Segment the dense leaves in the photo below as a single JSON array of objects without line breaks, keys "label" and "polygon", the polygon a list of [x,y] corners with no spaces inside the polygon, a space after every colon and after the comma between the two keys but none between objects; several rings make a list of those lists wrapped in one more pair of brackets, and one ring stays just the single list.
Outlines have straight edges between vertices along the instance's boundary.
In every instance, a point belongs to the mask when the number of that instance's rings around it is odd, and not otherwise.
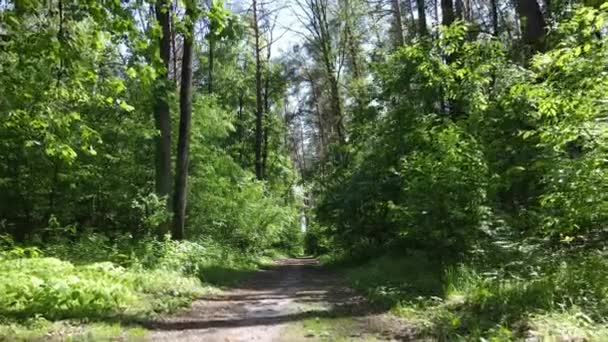
[{"label": "dense leaves", "polygon": [[568,235],[598,231],[605,222],[606,128],[604,124],[606,84],[606,41],[583,27],[601,27],[607,12],[582,7],[550,37],[555,40],[555,48],[534,57],[529,69],[524,69],[509,61],[506,51],[492,39],[483,35],[473,40],[468,39],[467,27],[459,24],[443,29],[441,39],[408,45],[397,52],[388,63],[379,67],[378,79],[384,86],[377,111],[387,111],[377,116],[364,140],[353,145],[349,162],[334,169],[328,183],[319,182],[318,190],[323,194],[316,214],[327,226],[327,232],[348,249],[388,244],[401,241],[431,246],[450,253],[464,251],[493,225],[497,217],[508,217],[516,227],[538,235]]},{"label": "dense leaves", "polygon": [[[155,76],[165,68],[158,58],[157,36],[162,34],[150,7],[138,2],[103,6],[92,2],[80,6],[53,1],[48,8],[34,0],[25,11],[10,7],[2,8],[1,70],[0,173],[0,229],[22,240],[49,236],[51,230],[65,226],[81,232],[90,229],[105,233],[130,232],[139,237],[158,234],[171,215],[163,208],[163,199],[154,194],[154,140],[158,133],[154,126],[153,113],[156,96],[166,97],[173,112],[177,109],[176,86],[166,84]],[[283,230],[297,233],[297,200],[290,193],[296,178],[280,138],[282,133],[280,119],[269,112],[268,119],[273,121],[270,141],[268,182],[257,182],[249,170],[251,145],[252,93],[239,93],[239,100],[203,94],[206,73],[197,72],[194,106],[187,237],[208,236],[250,252],[259,252],[286,237]],[[242,88],[254,86],[252,78],[240,72],[236,60],[252,61],[252,56],[243,47],[244,38],[237,17],[229,12],[220,1],[214,1],[209,9],[201,12],[208,38],[214,42],[216,57],[226,59],[215,78],[218,87],[228,89],[225,96],[230,96],[235,82]],[[273,111],[279,111],[283,80],[271,79]],[[173,19],[178,27],[191,18],[182,18],[178,11]],[[172,55],[171,68],[178,68],[179,55]],[[174,81],[177,70],[169,70],[168,74]],[[173,131],[177,133],[177,120],[173,120]]]},{"label": "dense leaves", "polygon": [[[370,297],[387,303],[428,328],[429,333],[444,339],[454,336],[511,340],[526,335],[519,331],[521,325],[542,325],[548,312],[567,310],[566,318],[578,323],[582,314],[588,324],[604,324],[606,282],[595,277],[606,274],[605,243],[608,128],[606,124],[607,64],[608,42],[605,34],[608,5],[574,8],[545,38],[546,51],[530,57],[524,62],[513,60],[509,46],[461,21],[438,29],[436,39],[423,38],[403,46],[375,68],[375,90],[368,108],[354,112],[352,141],[341,149],[348,151],[348,157],[332,160],[330,171],[319,172],[312,189],[317,201],[313,215],[321,225],[312,227],[306,242],[311,251],[341,256],[343,261],[353,258],[373,259],[364,265],[349,268],[354,285],[369,292]],[[603,328],[580,334],[601,339]],[[553,316],[548,321],[556,320],[565,326],[573,325]]]}]

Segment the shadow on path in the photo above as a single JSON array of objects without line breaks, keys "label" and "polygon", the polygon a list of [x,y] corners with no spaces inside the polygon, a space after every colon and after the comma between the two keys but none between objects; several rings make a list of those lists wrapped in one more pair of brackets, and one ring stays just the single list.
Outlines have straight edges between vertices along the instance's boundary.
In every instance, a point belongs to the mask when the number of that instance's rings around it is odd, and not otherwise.
[{"label": "shadow on path", "polygon": [[371,304],[344,284],[334,273],[319,265],[317,259],[287,259],[279,261],[275,266],[259,271],[237,287],[218,295],[202,299],[194,303],[190,310],[179,315],[150,322],[145,325],[153,331],[152,340],[160,341],[167,340],[243,341],[256,339],[264,341],[280,340],[280,331],[286,324],[314,318],[328,318],[363,317],[385,313],[386,308]]}]

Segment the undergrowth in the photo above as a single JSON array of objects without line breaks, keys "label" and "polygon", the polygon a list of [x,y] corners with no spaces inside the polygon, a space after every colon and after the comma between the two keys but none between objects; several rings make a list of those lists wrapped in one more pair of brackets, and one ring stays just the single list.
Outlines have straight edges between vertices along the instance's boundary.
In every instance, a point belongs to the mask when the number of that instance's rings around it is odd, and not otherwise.
[{"label": "undergrowth", "polygon": [[[247,255],[238,251],[204,241],[196,242],[164,240],[160,241],[150,238],[132,239],[122,236],[111,239],[104,235],[86,234],[75,240],[57,240],[42,247],[17,246],[9,238],[3,238],[0,245],[0,341],[18,339],[29,340],[39,336],[68,331],[71,339],[82,340],[89,336],[104,336],[113,332],[124,334],[131,330],[117,329],[117,323],[135,324],[143,322],[156,315],[170,313],[189,305],[194,299],[219,287],[233,284],[252,272],[269,257]],[[88,330],[67,327],[80,327],[82,323],[93,323]]]},{"label": "undergrowth", "polygon": [[467,340],[506,341],[533,338],[544,341],[579,340],[600,341],[608,339],[608,263],[601,251],[579,253],[538,251],[519,255],[519,259],[511,255],[508,261],[496,255],[485,255],[484,259],[472,257],[463,262],[449,264],[436,261],[431,254],[416,251],[385,254],[358,264],[337,264],[344,271],[352,286],[364,292],[373,301],[383,305],[415,326],[420,335],[442,340]]}]

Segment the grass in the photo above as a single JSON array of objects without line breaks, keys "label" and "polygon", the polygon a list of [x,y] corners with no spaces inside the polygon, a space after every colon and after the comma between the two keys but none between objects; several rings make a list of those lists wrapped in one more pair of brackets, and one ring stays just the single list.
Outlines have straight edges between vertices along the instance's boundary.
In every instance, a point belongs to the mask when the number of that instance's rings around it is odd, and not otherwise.
[{"label": "grass", "polygon": [[533,335],[544,341],[558,341],[566,338],[590,341],[608,340],[608,327],[606,319],[608,311],[608,262],[601,252],[580,254],[519,255],[520,259],[511,253],[507,260],[486,258],[483,262],[472,259],[466,262],[443,267],[428,254],[414,251],[409,253],[390,253],[356,265],[339,265],[353,287],[362,291],[373,301],[383,304],[396,315],[406,318],[409,324],[415,326],[421,337],[452,341],[467,340],[507,341],[524,339]]},{"label": "grass", "polygon": [[379,341],[373,334],[360,332],[352,318],[315,317],[307,319],[290,325],[287,330],[283,333],[282,340],[289,341],[312,340],[330,341],[335,342],[360,341]]},{"label": "grass", "polygon": [[238,282],[268,262],[269,258],[252,257],[217,245],[191,242],[143,240],[136,242],[111,242],[101,236],[84,236],[81,241],[50,244],[44,249],[6,245],[0,247],[0,341],[49,339],[68,340],[133,340],[145,335],[145,330],[136,325],[159,315],[168,314],[188,306],[197,298]]},{"label": "grass", "polygon": [[42,319],[37,319],[19,324],[15,323],[0,325],[0,341],[75,341],[143,341],[147,336],[147,332],[144,328],[122,325],[119,323],[108,323],[102,322],[92,323],[88,323],[77,321],[65,321],[53,322]]}]

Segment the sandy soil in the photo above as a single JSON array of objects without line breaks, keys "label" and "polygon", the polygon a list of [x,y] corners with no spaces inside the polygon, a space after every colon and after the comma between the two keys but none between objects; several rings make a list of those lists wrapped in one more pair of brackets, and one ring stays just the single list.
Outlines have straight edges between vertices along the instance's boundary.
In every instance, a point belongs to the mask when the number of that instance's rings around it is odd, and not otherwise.
[{"label": "sandy soil", "polygon": [[315,341],[323,338],[304,335],[300,336],[288,327],[307,319],[319,317],[346,318],[355,322],[355,328],[348,340],[369,340],[370,332],[375,340],[410,340],[410,334],[403,325],[368,303],[352,290],[344,286],[339,278],[332,272],[319,266],[316,259],[286,259],[277,262],[275,266],[257,273],[237,288],[225,291],[219,295],[196,301],[189,310],[181,314],[156,321],[151,325],[152,332],[150,336],[150,341],[207,341],[211,342],[264,341]]}]

